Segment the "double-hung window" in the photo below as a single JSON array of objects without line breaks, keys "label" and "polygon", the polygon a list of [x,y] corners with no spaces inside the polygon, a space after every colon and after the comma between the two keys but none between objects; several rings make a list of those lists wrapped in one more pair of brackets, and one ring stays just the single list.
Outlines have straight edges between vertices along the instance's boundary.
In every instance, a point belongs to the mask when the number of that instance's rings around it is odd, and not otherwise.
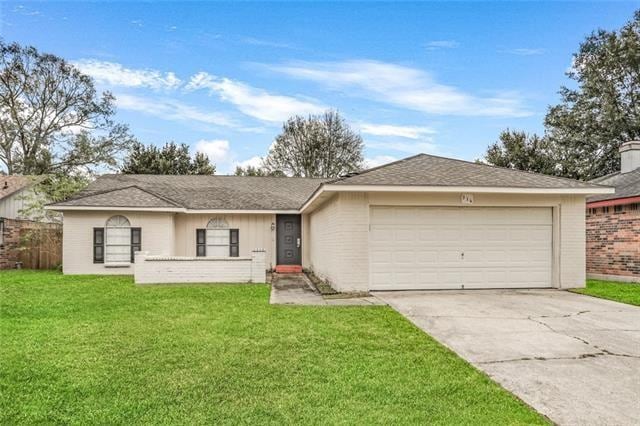
[{"label": "double-hung window", "polygon": [[118,215],[108,219],[104,228],[94,228],[93,233],[93,257],[94,263],[104,263],[107,265],[116,265],[133,263],[135,252],[141,250],[142,246],[142,241],[141,228],[131,227],[129,220],[125,216]]},{"label": "double-hung window", "polygon": [[239,229],[229,229],[226,221],[218,219],[213,219],[209,221],[206,229],[196,229],[196,255],[202,257],[239,257]]}]

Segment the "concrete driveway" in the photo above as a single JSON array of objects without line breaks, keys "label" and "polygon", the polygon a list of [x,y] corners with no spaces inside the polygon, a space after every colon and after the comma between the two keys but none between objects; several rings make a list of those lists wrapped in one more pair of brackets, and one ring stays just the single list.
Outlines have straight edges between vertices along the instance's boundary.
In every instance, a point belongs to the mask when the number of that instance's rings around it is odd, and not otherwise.
[{"label": "concrete driveway", "polygon": [[423,330],[454,351],[533,407],[556,423],[570,425],[598,424],[619,425],[640,423],[640,308],[628,305],[556,290],[470,290],[464,291],[432,291],[376,292],[375,294]]}]

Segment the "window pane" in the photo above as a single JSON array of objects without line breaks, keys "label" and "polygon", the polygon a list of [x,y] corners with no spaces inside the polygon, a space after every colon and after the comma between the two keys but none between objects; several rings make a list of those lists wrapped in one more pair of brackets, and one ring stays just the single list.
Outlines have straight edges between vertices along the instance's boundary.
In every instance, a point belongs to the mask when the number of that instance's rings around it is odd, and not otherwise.
[{"label": "window pane", "polygon": [[207,245],[207,257],[229,257],[229,247],[227,246],[215,246]]},{"label": "window pane", "polygon": [[106,262],[116,262],[118,263],[123,262],[127,263],[130,262],[130,246],[122,246],[106,245]]},{"label": "window pane", "polygon": [[203,245],[197,245],[197,251],[196,255],[201,257],[206,255],[205,250],[205,246]]},{"label": "window pane", "polygon": [[107,245],[131,245],[131,235],[130,228],[106,228],[106,241]]},{"label": "window pane", "polygon": [[206,241],[208,245],[229,245],[229,230],[207,230],[207,234]]}]

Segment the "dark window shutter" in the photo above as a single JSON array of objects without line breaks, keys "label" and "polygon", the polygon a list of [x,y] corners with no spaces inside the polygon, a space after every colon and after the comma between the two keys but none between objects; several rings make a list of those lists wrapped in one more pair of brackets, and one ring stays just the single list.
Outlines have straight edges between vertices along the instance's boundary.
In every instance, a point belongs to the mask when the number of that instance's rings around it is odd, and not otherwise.
[{"label": "dark window shutter", "polygon": [[205,257],[206,255],[206,230],[204,229],[196,229],[196,256],[201,257]]},{"label": "dark window shutter", "polygon": [[239,230],[237,229],[230,229],[230,257],[238,257],[239,255]]},{"label": "dark window shutter", "polygon": [[104,228],[93,228],[93,263],[104,263]]},{"label": "dark window shutter", "polygon": [[141,251],[141,228],[131,228],[131,263],[134,263],[135,259],[135,252],[137,251]]}]

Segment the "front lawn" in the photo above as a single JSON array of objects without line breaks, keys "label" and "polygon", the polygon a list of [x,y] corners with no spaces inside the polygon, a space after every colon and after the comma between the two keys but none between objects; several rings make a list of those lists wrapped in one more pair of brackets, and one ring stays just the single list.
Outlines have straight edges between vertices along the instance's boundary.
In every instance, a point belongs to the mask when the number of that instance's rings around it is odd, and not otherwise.
[{"label": "front lawn", "polygon": [[587,280],[586,288],[578,289],[572,289],[571,291],[578,293],[602,298],[624,303],[640,306],[640,284],[597,280]]},{"label": "front lawn", "polygon": [[305,307],[269,306],[267,285],[156,286],[136,287],[128,277],[70,277],[51,272],[12,271],[0,273],[0,424],[35,423],[116,424],[144,423],[303,424],[543,424],[546,420],[387,307]]}]

